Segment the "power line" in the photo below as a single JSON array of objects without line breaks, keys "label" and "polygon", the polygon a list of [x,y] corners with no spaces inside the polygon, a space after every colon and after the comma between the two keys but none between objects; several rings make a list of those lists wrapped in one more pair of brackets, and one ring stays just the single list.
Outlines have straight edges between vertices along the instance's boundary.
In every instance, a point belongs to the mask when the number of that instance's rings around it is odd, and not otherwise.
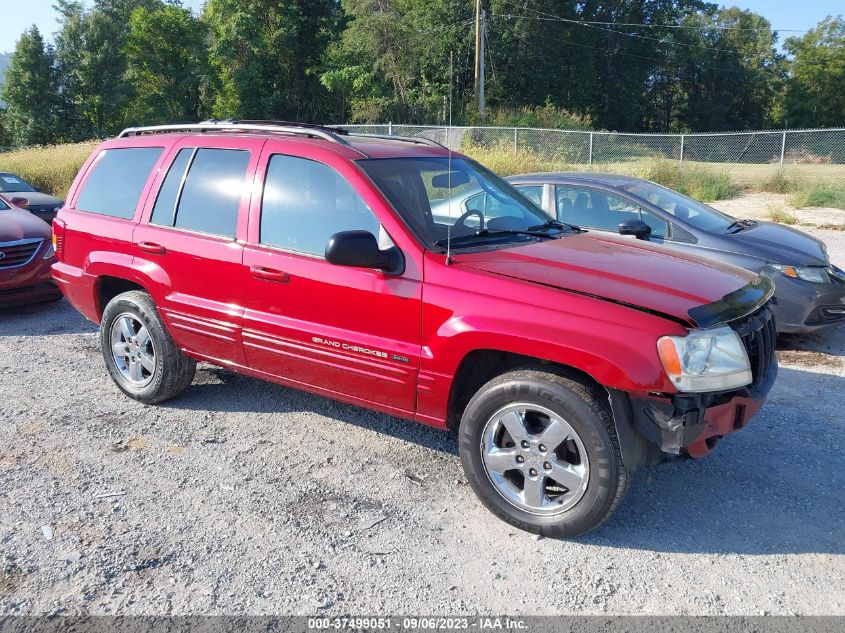
[{"label": "power line", "polygon": [[[644,28],[687,29],[694,30],[739,30],[752,31],[765,30],[767,27],[750,27],[707,25],[687,25],[669,24],[639,23],[615,22],[580,20],[568,19],[528,7],[515,4],[506,0],[501,0],[506,4],[508,4],[516,8],[535,12],[544,16],[550,20],[557,20],[571,22],[578,24],[587,25],[614,26],[618,27],[625,26]],[[774,32],[778,33],[783,32],[805,33],[809,30],[803,29],[776,29],[769,27]],[[519,17],[529,17],[527,16],[516,16]]]},{"label": "power line", "polygon": [[[542,15],[538,16],[532,16],[505,14],[498,14],[493,17],[502,17],[506,19],[531,19],[562,22],[595,29],[628,37],[653,41],[668,45],[699,49],[733,53],[738,55],[738,51],[733,49],[729,49],[667,41],[663,39],[600,27],[588,22],[560,17],[532,9],[527,6],[522,8]],[[518,5],[505,1],[505,3],[518,8]]]}]

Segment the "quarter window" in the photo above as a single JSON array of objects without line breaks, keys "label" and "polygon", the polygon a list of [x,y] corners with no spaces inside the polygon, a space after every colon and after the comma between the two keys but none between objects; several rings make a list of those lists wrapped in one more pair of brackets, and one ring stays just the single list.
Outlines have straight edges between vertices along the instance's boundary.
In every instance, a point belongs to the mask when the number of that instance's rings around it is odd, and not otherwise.
[{"label": "quarter window", "polygon": [[282,155],[273,155],[269,162],[263,196],[260,229],[260,240],[263,244],[323,257],[329,239],[334,233],[350,230],[366,230],[379,237],[380,222],[347,180],[333,169],[321,163],[307,159]]},{"label": "quarter window", "polygon": [[543,189],[542,185],[518,185],[514,187],[538,206],[542,208]]},{"label": "quarter window", "polygon": [[146,147],[142,148],[125,148],[104,150],[98,157],[92,171],[85,181],[76,203],[76,209],[119,218],[129,219],[133,217],[141,194],[153,167],[163,152],[162,147]]},{"label": "quarter window", "polygon": [[245,184],[245,176],[251,152],[244,150],[205,148],[183,148],[177,155],[161,187],[151,218],[152,223],[226,237],[235,237],[238,212]]}]

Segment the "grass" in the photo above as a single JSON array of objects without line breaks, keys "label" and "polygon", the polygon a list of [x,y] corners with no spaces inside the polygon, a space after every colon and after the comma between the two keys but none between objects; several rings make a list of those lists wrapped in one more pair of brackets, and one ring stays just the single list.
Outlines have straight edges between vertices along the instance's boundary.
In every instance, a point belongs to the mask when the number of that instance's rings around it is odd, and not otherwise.
[{"label": "grass", "polygon": [[41,190],[64,199],[79,169],[99,142],[91,141],[82,143],[37,147],[0,153],[0,171],[14,173]]},{"label": "grass", "polygon": [[775,222],[787,225],[794,225],[798,223],[798,218],[794,215],[788,212],[780,205],[769,205],[767,212],[768,219]]},{"label": "grass", "polygon": [[681,166],[677,163],[664,160],[653,159],[589,166],[580,164],[574,165],[553,156],[542,156],[532,151],[520,149],[516,151],[508,144],[496,146],[467,148],[464,152],[502,176],[538,172],[561,171],[606,171],[639,177],[653,181],[697,199],[706,202],[732,198],[740,192],[742,187],[733,181],[725,170],[710,170],[697,166]]},{"label": "grass", "polygon": [[845,186],[839,185],[839,186],[822,183],[803,187],[793,192],[789,199],[791,205],[797,208],[818,207],[845,209]]}]

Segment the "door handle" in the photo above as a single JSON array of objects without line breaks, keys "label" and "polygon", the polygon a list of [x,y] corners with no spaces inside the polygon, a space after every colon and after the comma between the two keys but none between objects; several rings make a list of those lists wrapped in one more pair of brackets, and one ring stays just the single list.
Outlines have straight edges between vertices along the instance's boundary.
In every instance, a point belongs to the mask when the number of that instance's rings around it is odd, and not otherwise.
[{"label": "door handle", "polygon": [[163,255],[166,251],[165,247],[159,244],[146,241],[138,243],[138,248],[142,251],[152,254]]},{"label": "door handle", "polygon": [[279,270],[258,266],[251,266],[251,272],[253,277],[259,279],[283,283],[287,283],[290,279],[287,273]]}]

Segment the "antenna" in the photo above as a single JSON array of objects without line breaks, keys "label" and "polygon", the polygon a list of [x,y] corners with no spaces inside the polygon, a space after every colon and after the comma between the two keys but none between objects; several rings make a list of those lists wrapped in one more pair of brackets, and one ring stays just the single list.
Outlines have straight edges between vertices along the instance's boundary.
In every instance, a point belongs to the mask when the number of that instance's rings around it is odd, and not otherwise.
[{"label": "antenna", "polygon": [[452,262],[451,254],[452,202],[452,192],[451,179],[452,171],[451,167],[452,153],[450,139],[450,135],[452,124],[452,103],[453,81],[453,52],[450,50],[450,66],[449,77],[450,85],[449,87],[448,120],[446,136],[447,156],[447,211],[448,215],[447,230],[447,247],[445,264],[448,265]]}]

